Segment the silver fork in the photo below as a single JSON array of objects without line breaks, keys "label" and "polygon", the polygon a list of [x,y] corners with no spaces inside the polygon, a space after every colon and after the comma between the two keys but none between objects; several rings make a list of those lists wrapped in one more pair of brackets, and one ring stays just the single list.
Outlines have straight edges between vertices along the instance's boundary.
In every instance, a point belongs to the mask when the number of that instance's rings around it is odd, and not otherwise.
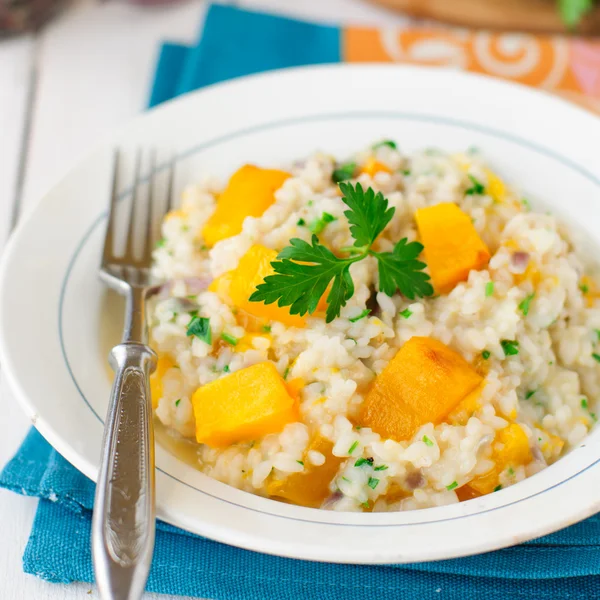
[{"label": "silver fork", "polygon": [[[115,375],[105,426],[100,469],[97,483],[92,528],[92,548],[96,581],[102,598],[106,600],[138,600],[143,594],[151,563],[154,545],[155,522],[154,438],[149,381],[149,376],[156,366],[156,355],[147,344],[148,334],[145,311],[146,300],[153,286],[150,270],[153,241],[153,217],[158,217],[156,204],[155,157],[152,153],[145,210],[139,210],[141,199],[141,152],[137,154],[134,185],[124,254],[117,255],[114,248],[115,230],[117,220],[119,153],[115,154],[112,195],[100,272],[103,281],[126,297],[126,313],[122,343],[112,349],[109,359]],[[144,229],[142,255],[136,256],[135,240],[140,223]],[[164,211],[169,210],[172,204],[173,166],[168,171],[168,197]],[[145,213],[141,223],[137,222],[141,212]]]}]

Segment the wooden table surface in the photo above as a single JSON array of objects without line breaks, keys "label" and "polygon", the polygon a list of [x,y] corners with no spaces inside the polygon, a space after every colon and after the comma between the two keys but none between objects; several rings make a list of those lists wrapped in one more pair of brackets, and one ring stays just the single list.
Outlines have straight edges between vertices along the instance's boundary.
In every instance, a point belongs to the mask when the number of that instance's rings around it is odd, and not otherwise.
[{"label": "wooden table surface", "polygon": [[[28,210],[32,209],[48,189],[56,182],[112,128],[124,123],[145,108],[160,41],[167,39],[190,43],[196,39],[207,5],[203,0],[184,1],[165,6],[145,7],[110,0],[101,4],[90,0],[77,0],[70,9],[37,34],[0,42],[0,251],[13,227]],[[21,559],[38,501],[0,490],[0,600],[66,600],[98,598],[97,590],[88,584],[57,585],[44,582],[22,572]],[[407,19],[360,0],[240,0],[230,4],[331,23],[345,22],[384,26],[406,24]],[[0,468],[13,455],[30,426],[8,389],[0,367]],[[148,594],[147,598],[168,599],[164,596]]]}]

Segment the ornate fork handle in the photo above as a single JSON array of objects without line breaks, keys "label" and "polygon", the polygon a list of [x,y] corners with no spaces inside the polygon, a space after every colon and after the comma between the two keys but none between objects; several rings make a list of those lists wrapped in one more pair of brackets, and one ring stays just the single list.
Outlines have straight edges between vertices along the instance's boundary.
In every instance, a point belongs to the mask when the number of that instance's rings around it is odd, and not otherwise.
[{"label": "ornate fork handle", "polygon": [[111,396],[105,430],[101,468],[97,485],[93,527],[93,548],[96,565],[96,578],[103,598],[118,600],[137,600],[143,593],[152,557],[155,530],[154,465],[154,440],[151,416],[152,409],[148,381],[149,374],[154,368],[156,356],[150,348],[141,343],[127,342],[114,347],[111,353],[111,364],[116,374]]}]

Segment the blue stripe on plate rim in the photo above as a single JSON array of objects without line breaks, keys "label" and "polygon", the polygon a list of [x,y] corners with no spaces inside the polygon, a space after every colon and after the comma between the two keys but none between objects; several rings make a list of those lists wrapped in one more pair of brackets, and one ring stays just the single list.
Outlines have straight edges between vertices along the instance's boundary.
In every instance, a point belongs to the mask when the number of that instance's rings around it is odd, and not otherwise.
[{"label": "blue stripe on plate rim", "polygon": [[[583,176],[600,188],[600,178],[578,164],[554,151],[512,134],[474,123],[435,115],[390,111],[353,111],[347,112],[302,116],[264,123],[219,136],[190,148],[177,155],[174,159],[176,163],[207,149],[243,136],[263,131],[310,122],[320,122],[336,120],[377,119],[388,119],[407,120],[451,126],[481,133],[517,144],[554,160]],[[243,505],[209,493],[190,484],[157,467],[158,471],[177,482],[195,491],[225,503],[254,512],[288,520],[340,527],[402,527],[440,523],[462,519],[499,510],[523,502],[560,486],[600,463],[598,459],[571,476],[543,490],[504,505],[467,515],[461,515],[440,520],[393,524],[352,524],[317,521],[281,515]],[[107,210],[96,217],[75,248],[67,266],[61,287],[58,308],[58,331],[63,358],[69,374],[77,391],[90,410],[103,425],[104,423],[85,396],[74,375],[67,354],[63,337],[63,308],[66,289],[77,257],[94,231],[107,217]],[[171,163],[166,163],[156,168],[152,174],[161,172],[169,167]],[[124,199],[132,193],[132,188],[128,188],[120,194],[120,200]],[[148,181],[149,175],[143,180]]]}]

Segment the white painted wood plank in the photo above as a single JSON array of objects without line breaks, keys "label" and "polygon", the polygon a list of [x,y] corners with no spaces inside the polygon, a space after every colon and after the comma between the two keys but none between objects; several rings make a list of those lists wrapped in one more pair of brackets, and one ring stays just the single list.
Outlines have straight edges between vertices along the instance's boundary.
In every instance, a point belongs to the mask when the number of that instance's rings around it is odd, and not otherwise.
[{"label": "white painted wood plank", "polygon": [[0,42],[0,251],[8,234],[19,173],[27,106],[27,99],[30,87],[33,62],[34,41],[31,35]]},{"label": "white painted wood plank", "polygon": [[42,35],[40,45],[38,94],[33,119],[33,129],[23,197],[25,208],[36,202],[77,160],[91,150],[107,132],[142,111],[147,101],[160,42],[168,38],[190,42],[195,40],[206,5],[202,0],[193,1],[158,7],[141,7],[133,4],[110,2],[97,5],[89,2],[83,3],[47,28]]}]

